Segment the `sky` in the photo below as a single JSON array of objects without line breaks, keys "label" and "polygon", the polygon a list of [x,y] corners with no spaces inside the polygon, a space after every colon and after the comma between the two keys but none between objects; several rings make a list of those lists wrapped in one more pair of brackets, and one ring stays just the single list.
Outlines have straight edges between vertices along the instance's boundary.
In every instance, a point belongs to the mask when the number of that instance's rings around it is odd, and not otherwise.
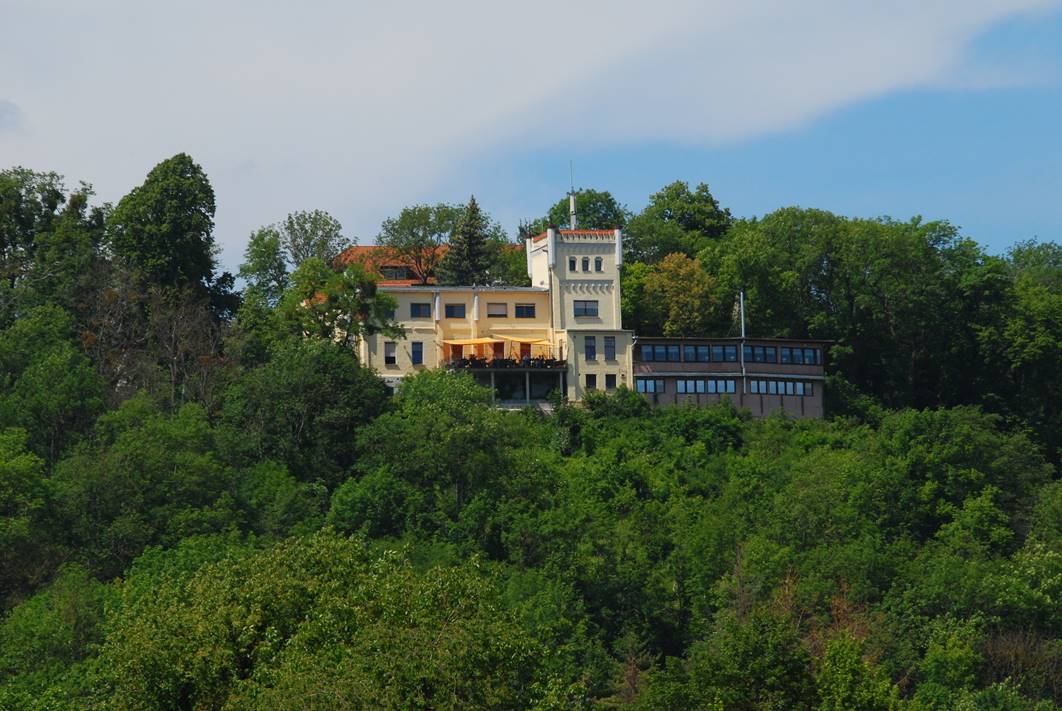
[{"label": "sky", "polygon": [[217,193],[216,235],[223,267],[236,270],[250,232],[295,210],[322,209],[332,213],[361,244],[371,244],[382,220],[414,202],[465,202],[471,194],[507,229],[542,214],[568,190],[570,162],[577,186],[609,191],[634,211],[642,209],[652,193],[674,180],[708,183],[714,195],[737,216],[756,216],[793,204],[852,216],[948,219],[995,254],[1022,239],[1062,240],[1062,0],[833,0],[717,2],[710,0],[500,3],[487,1],[373,3],[339,0],[301,2],[190,0],[175,2],[0,0],[0,169],[16,165],[62,173],[70,186],[90,181],[100,200],[116,202],[162,160],[183,150],[203,166]]}]

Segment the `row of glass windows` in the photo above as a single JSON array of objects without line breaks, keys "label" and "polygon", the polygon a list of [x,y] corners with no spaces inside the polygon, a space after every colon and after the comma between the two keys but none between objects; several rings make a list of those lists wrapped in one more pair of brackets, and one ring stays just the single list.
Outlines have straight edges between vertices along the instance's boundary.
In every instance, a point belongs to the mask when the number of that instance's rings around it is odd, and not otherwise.
[{"label": "row of glass windows", "polygon": [[[599,302],[595,300],[575,300],[573,304],[574,317],[597,317],[599,313]],[[415,302],[410,304],[410,318],[431,318],[431,302]],[[446,318],[462,319],[466,317],[466,304],[444,304],[444,313]],[[514,318],[536,318],[536,304],[514,304]],[[486,314],[488,318],[508,316],[508,303],[486,303]],[[388,318],[393,319],[395,314],[391,311]]]},{"label": "row of glass windows", "polygon": [[[732,379],[717,379],[689,378],[675,380],[676,393],[681,394],[730,394],[736,392],[736,381]],[[636,381],[636,391],[642,393],[665,393],[667,389],[666,380],[661,378],[650,378],[638,377]]]},{"label": "row of glass windows", "polygon": [[[410,303],[410,318],[431,318],[431,302]],[[466,317],[466,303],[444,304],[444,313],[446,318],[462,319]],[[508,303],[486,303],[486,317],[508,317]],[[536,304],[518,304],[514,306],[514,318],[534,318],[536,313]]]},{"label": "row of glass windows", "polygon": [[[615,374],[605,374],[604,382],[605,382],[605,390],[612,390],[616,389],[617,377]],[[593,390],[597,389],[597,374],[587,374],[585,377],[585,386],[587,390]]]},{"label": "row of glass windows", "polygon": [[[384,342],[384,361],[386,365],[395,365],[397,362],[397,342]],[[415,341],[411,341],[410,345],[411,363],[414,365],[423,364],[423,342]]]},{"label": "row of glass windows", "polygon": [[809,382],[795,381],[749,380],[749,391],[754,394],[809,396],[813,395],[813,384]]},{"label": "row of glass windows", "polygon": [[[594,272],[603,272],[603,257],[596,257],[594,260]],[[578,271],[577,268],[577,257],[569,257],[568,262],[569,271],[574,272]],[[583,257],[581,261],[582,263],[582,272],[590,272],[590,257]]]},{"label": "row of glass windows", "polygon": [[663,362],[736,362],[738,358],[737,345],[687,345],[681,346],[677,344],[643,344],[640,348],[641,361]]},{"label": "row of glass windows", "polygon": [[[737,381],[733,379],[680,378],[674,381],[676,394],[732,394],[736,392]],[[749,380],[749,392],[755,394],[809,396],[813,395],[813,384],[809,382],[795,381]],[[636,391],[643,393],[663,393],[667,391],[666,380],[662,378],[638,377],[636,381]]]},{"label": "row of glass windows", "polygon": [[[586,360],[596,360],[597,356],[597,336],[584,336],[584,356]],[[613,336],[604,336],[604,356],[606,360],[616,360],[616,338]]]},{"label": "row of glass windows", "polygon": [[[737,345],[648,344],[641,344],[639,351],[641,362],[738,362]],[[744,362],[821,365],[821,350],[817,348],[806,348],[745,345],[743,349]]]}]

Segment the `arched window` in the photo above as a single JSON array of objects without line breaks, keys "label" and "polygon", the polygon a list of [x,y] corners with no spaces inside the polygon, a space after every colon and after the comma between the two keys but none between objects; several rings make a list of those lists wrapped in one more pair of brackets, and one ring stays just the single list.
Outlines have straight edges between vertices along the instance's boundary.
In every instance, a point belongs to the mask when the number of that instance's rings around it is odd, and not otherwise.
[{"label": "arched window", "polygon": [[582,257],[582,272],[590,272],[590,262],[589,257]]},{"label": "arched window", "polygon": [[603,257],[595,257],[595,272],[603,272]]}]

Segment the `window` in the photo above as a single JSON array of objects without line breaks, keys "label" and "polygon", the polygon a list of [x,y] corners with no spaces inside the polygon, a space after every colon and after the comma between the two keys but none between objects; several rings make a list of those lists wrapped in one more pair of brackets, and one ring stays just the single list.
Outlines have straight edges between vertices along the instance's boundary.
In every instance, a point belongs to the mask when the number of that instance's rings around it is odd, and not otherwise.
[{"label": "window", "polygon": [[394,342],[384,342],[384,359],[385,365],[395,365],[397,361],[396,354],[397,344]]},{"label": "window", "polygon": [[725,346],[724,348],[725,360],[728,362],[737,362],[737,346]]},{"label": "window", "polygon": [[640,393],[665,393],[665,381],[662,379],[646,378],[636,378],[636,390]]},{"label": "window", "polygon": [[413,365],[423,364],[423,343],[415,341],[411,343],[411,361]]},{"label": "window", "polygon": [[598,300],[574,300],[574,317],[598,317]]},{"label": "window", "polygon": [[765,362],[772,363],[777,363],[776,348],[772,346],[768,346],[764,348],[765,356]]},{"label": "window", "polygon": [[586,336],[584,342],[584,355],[587,360],[596,360],[596,336]]},{"label": "window", "polygon": [[582,257],[582,272],[590,272],[590,262],[589,257]]},{"label": "window", "polygon": [[768,381],[768,393],[772,395],[778,394],[778,383],[775,381]]},{"label": "window", "polygon": [[810,365],[821,364],[821,358],[819,354],[821,352],[817,349],[809,348],[804,348],[804,363]]},{"label": "window", "polygon": [[605,359],[611,361],[616,360],[616,340],[614,336],[604,336],[604,351]]},{"label": "window", "polygon": [[667,345],[667,360],[671,362],[680,362],[680,348],[678,344]]},{"label": "window", "polygon": [[431,315],[431,307],[430,303],[410,303],[410,318],[429,318]]},{"label": "window", "polygon": [[791,349],[787,347],[781,347],[780,350],[780,355],[781,357],[780,362],[784,364],[791,362]]},{"label": "window", "polygon": [[641,360],[645,362],[649,362],[654,361],[654,349],[652,345],[645,345],[643,344],[640,349],[641,355]]},{"label": "window", "polygon": [[709,362],[709,347],[706,345],[698,345],[696,348],[696,362]]},{"label": "window", "polygon": [[753,347],[749,345],[745,345],[743,348],[743,360],[746,362],[753,362]]},{"label": "window", "polygon": [[466,304],[445,304],[445,318],[465,318],[466,314]]},{"label": "window", "polygon": [[804,392],[805,396],[809,396],[809,397],[813,395],[813,384],[809,382],[804,383]]},{"label": "window", "polygon": [[487,303],[487,311],[486,313],[487,317],[507,317],[507,303]]},{"label": "window", "polygon": [[708,380],[707,385],[707,392],[710,394],[721,394],[736,393],[736,381],[731,379],[720,379],[718,380]]},{"label": "window", "polygon": [[683,360],[686,362],[696,362],[696,346],[692,345],[685,345],[683,348]]},{"label": "window", "polygon": [[723,354],[724,350],[722,345],[712,345],[711,350],[712,355],[711,357],[712,361],[717,362],[722,362],[724,359]]},{"label": "window", "polygon": [[535,318],[535,304],[515,304],[515,318]]},{"label": "window", "polygon": [[612,390],[616,389],[616,383],[617,381],[616,374],[605,374],[605,384],[606,390]]},{"label": "window", "polygon": [[791,356],[791,362],[795,364],[804,364],[803,349],[799,348],[793,348]]},{"label": "window", "polygon": [[666,362],[668,358],[667,357],[667,345],[654,345],[654,352],[655,360],[659,362]]},{"label": "window", "polygon": [[760,346],[753,346],[753,362],[764,362],[765,358],[764,347]]},{"label": "window", "polygon": [[576,257],[569,257],[568,264],[568,268],[570,272],[574,272],[577,270],[576,265]]},{"label": "window", "polygon": [[703,379],[679,379],[676,384],[677,386],[677,393],[682,394],[702,394],[706,392],[706,381]]},{"label": "window", "polygon": [[596,257],[594,262],[595,272],[603,272],[603,257]]},{"label": "window", "polygon": [[597,378],[596,374],[588,374],[585,376],[586,388],[588,390],[593,390],[597,388]]},{"label": "window", "polygon": [[387,321],[394,321],[395,319],[396,313],[395,309],[390,309],[385,312],[385,317]]}]

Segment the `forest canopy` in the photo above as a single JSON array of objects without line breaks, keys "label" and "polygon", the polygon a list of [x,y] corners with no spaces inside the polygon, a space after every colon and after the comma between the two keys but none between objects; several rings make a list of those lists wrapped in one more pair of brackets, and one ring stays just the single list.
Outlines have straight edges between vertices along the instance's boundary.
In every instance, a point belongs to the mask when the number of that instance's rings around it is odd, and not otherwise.
[{"label": "forest canopy", "polygon": [[[623,323],[642,335],[732,334],[735,293],[744,289],[752,334],[829,340],[826,420],[754,419],[731,406],[654,408],[626,388],[547,412],[494,410],[488,393],[466,375],[429,370],[406,380],[394,397],[349,344],[362,333],[401,333],[375,273],[334,259],[353,239],[334,217],[311,206],[249,236],[240,288],[216,261],[213,190],[202,167],[182,153],[160,163],[115,206],[94,203],[91,186],[69,190],[61,176],[12,167],[0,177],[0,710],[73,709],[935,709],[1044,711],[1062,704],[1062,247],[1053,242],[1019,242],[995,256],[947,222],[851,218],[793,206],[756,218],[735,217],[702,185],[671,183],[635,214],[605,191],[581,190],[580,227],[624,228]],[[456,246],[439,275],[491,283],[519,283],[523,254],[473,198],[467,206],[411,206],[381,225],[394,247]],[[555,224],[567,212],[567,200],[545,207],[537,225]]]}]

